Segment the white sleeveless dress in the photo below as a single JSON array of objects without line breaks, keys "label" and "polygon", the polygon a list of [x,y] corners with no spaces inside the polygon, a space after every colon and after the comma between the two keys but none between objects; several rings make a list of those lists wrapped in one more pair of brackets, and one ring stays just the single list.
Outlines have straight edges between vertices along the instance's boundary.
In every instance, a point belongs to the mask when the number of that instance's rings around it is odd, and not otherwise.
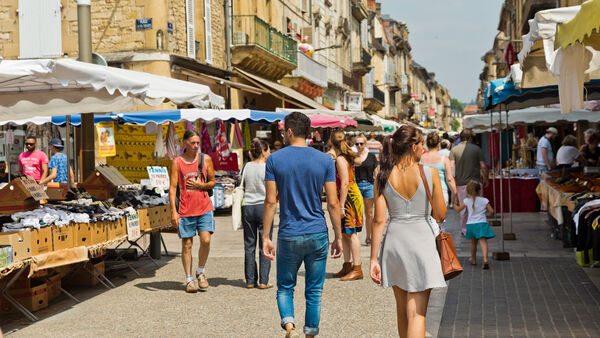
[{"label": "white sleeveless dress", "polygon": [[[401,196],[388,181],[383,193],[385,198],[390,218],[386,233],[383,240],[379,258],[381,269],[383,287],[396,286],[408,292],[418,292],[433,288],[447,287],[442,271],[440,260],[435,241],[436,235],[432,229],[438,225],[430,223],[431,208],[422,180],[420,183],[414,196],[408,200]],[[424,167],[429,187],[433,187],[431,177],[431,171],[430,167]]]}]

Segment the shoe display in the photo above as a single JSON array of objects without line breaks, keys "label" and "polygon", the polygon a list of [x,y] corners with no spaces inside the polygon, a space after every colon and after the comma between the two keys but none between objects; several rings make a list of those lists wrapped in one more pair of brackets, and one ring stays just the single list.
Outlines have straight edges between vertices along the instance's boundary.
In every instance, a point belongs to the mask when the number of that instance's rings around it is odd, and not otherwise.
[{"label": "shoe display", "polygon": [[195,293],[198,291],[198,287],[197,287],[195,279],[190,281],[186,283],[185,291],[188,293]]},{"label": "shoe display", "polygon": [[333,275],[334,278],[338,278],[342,277],[346,275],[351,271],[352,271],[352,263],[348,262],[344,262],[343,265],[342,269],[338,272],[333,274]]},{"label": "shoe display", "polygon": [[196,276],[198,283],[198,287],[200,291],[205,291],[208,289],[209,285],[208,281],[207,280],[206,276],[203,271],[202,273],[196,275],[198,276]]},{"label": "shoe display", "polygon": [[349,273],[342,277],[341,278],[342,281],[349,281],[353,280],[362,279],[363,278],[363,274],[361,265],[357,265],[353,267],[353,268]]}]

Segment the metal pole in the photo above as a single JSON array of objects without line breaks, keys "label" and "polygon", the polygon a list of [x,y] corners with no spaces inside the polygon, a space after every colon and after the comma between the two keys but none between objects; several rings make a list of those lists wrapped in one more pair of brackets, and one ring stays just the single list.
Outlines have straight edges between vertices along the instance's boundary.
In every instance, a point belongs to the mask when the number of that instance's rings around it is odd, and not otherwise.
[{"label": "metal pole", "polygon": [[[493,128],[494,130],[493,123],[493,113],[494,112],[490,111],[490,145],[491,151],[490,158],[490,162],[492,170],[492,179],[493,201],[493,205],[495,210],[497,209],[496,190],[495,177],[496,179],[496,166],[494,162],[494,158],[495,158],[494,154],[494,150]],[[494,215],[494,219],[491,223],[496,226],[498,221],[496,215]]]},{"label": "metal pole", "polygon": [[[510,228],[510,229],[509,233],[504,233],[503,235],[503,239],[506,240],[516,240],[516,237],[512,230],[513,221],[512,214],[512,204],[511,183],[512,181],[510,171],[510,166],[509,169],[508,184],[509,206]],[[511,157],[510,144],[508,136],[508,110],[506,110],[506,141],[507,149],[509,157]]]},{"label": "metal pole", "polygon": [[500,182],[500,200],[501,222],[501,228],[502,236],[500,237],[501,243],[501,252],[494,252],[492,255],[493,258],[497,260],[509,260],[510,258],[509,253],[505,251],[504,242],[504,221],[503,198],[503,186],[502,163],[502,134],[501,132],[503,128],[502,125],[502,114],[500,109],[499,118],[500,125],[499,130],[499,138],[500,136],[499,143],[500,147],[499,152],[499,160]]},{"label": "metal pole", "polygon": [[[69,191],[72,188],[71,185],[70,171],[71,165],[71,157],[72,157],[71,153],[70,122],[70,115],[66,115],[66,124],[65,128],[66,132],[65,142],[67,161],[67,186]],[[75,177],[72,178],[75,179]]]}]

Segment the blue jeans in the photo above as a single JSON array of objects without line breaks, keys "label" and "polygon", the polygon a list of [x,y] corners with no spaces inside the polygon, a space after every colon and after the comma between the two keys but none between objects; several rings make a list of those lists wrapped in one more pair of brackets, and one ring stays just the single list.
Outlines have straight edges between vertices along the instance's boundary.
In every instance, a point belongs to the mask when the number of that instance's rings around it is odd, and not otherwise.
[{"label": "blue jeans", "polygon": [[282,328],[288,323],[295,323],[293,297],[298,271],[303,261],[306,269],[305,282],[305,289],[306,307],[304,333],[308,335],[317,335],[319,330],[321,299],[326,269],[326,262],[328,251],[328,232],[297,236],[279,237],[277,248],[277,299]]}]

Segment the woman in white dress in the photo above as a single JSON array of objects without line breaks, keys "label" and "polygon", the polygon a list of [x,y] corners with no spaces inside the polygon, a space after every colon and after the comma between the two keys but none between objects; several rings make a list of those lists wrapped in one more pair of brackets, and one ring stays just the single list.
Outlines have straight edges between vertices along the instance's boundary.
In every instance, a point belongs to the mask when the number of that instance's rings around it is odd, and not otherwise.
[{"label": "woman in white dress", "polygon": [[[431,208],[420,173],[419,163],[423,150],[423,134],[414,127],[404,125],[390,137],[386,138],[380,158],[380,170],[375,183],[375,218],[373,228],[372,239],[370,276],[374,282],[383,286],[393,288],[397,307],[398,332],[400,337],[424,337],[427,306],[431,289],[446,286],[435,241],[437,225],[431,219]],[[431,167],[425,167],[424,171],[428,186],[432,189],[433,203],[441,218],[445,218],[446,208],[441,182],[437,170]],[[386,207],[390,218],[385,236],[382,240],[386,219]]]}]

